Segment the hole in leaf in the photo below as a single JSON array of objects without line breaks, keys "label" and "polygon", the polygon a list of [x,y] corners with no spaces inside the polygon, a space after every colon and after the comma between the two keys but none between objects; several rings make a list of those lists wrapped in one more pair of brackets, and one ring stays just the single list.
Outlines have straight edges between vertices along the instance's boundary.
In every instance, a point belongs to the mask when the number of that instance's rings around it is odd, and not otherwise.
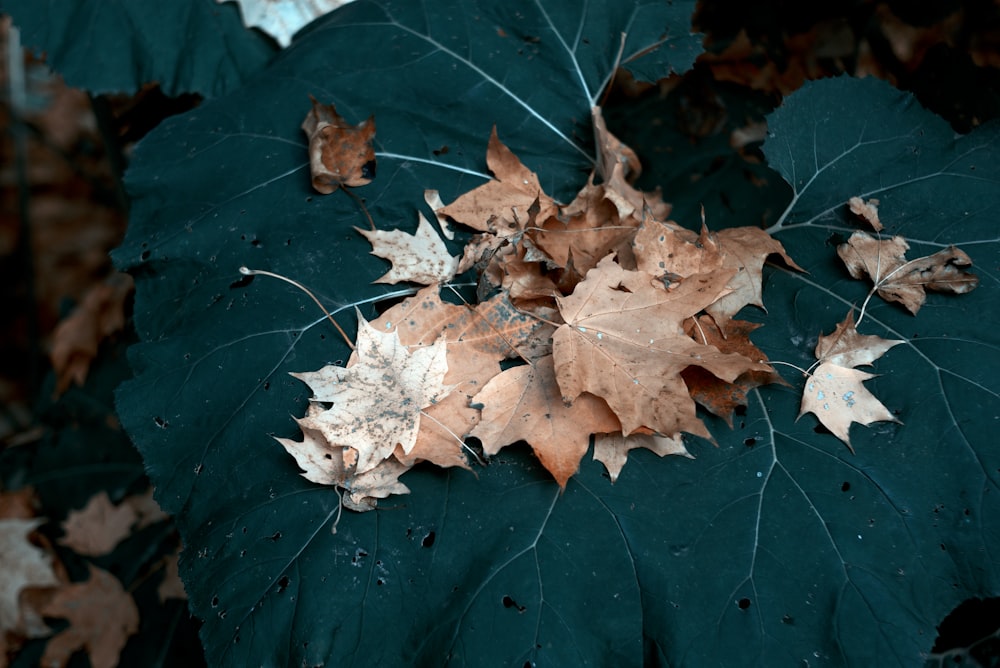
[{"label": "hole in leaf", "polygon": [[990,666],[994,665],[1000,649],[1000,598],[995,597],[983,599],[973,598],[963,601],[944,618],[938,628],[938,635],[931,652],[935,654],[955,652],[952,657],[956,664]]},{"label": "hole in leaf", "polygon": [[282,535],[280,531],[276,531],[273,535],[269,537],[269,540],[276,542],[278,540],[282,537]]},{"label": "hole in leaf", "polygon": [[850,490],[851,486],[849,482],[845,481],[841,486],[841,490],[842,492],[846,492]]},{"label": "hole in leaf", "polygon": [[439,149],[433,150],[432,153],[436,156],[444,155],[448,154],[450,148],[446,145],[442,145]]},{"label": "hole in leaf", "polygon": [[785,614],[782,618],[782,622],[787,625],[794,625],[794,619],[792,616]]},{"label": "hole in leaf", "polygon": [[737,603],[738,607],[742,610],[745,610],[749,608],[751,604],[750,598],[745,597],[740,599]]},{"label": "hole in leaf", "polygon": [[756,438],[752,437],[751,437],[744,439],[744,445],[748,447],[753,447],[756,443]]},{"label": "hole in leaf", "polygon": [[218,596],[213,596],[212,600],[211,601],[211,606],[213,607],[217,607],[219,602],[219,600]]},{"label": "hole in leaf", "polygon": [[382,586],[385,582],[385,581],[382,577],[378,577],[376,580],[376,584],[379,586]]},{"label": "hole in leaf", "polygon": [[277,593],[282,593],[287,587],[289,583],[289,578],[286,576],[282,576],[277,583],[278,585]]},{"label": "hole in leaf", "polygon": [[230,283],[229,288],[232,289],[242,288],[247,286],[253,281],[254,277],[253,275],[245,275],[234,281]]},{"label": "hole in leaf", "polygon": [[141,253],[140,258],[142,261],[148,260],[151,254],[149,250],[146,250]]},{"label": "hole in leaf", "polygon": [[165,429],[169,426],[169,422],[157,416],[154,418],[154,422],[160,429]]},{"label": "hole in leaf", "polygon": [[504,595],[501,600],[503,607],[510,609],[511,608],[515,608],[518,612],[523,613],[526,609],[525,607],[518,604],[513,598],[508,595]]},{"label": "hole in leaf", "polygon": [[431,547],[434,543],[436,535],[434,531],[429,531],[424,537],[421,541],[421,545],[426,548]]}]

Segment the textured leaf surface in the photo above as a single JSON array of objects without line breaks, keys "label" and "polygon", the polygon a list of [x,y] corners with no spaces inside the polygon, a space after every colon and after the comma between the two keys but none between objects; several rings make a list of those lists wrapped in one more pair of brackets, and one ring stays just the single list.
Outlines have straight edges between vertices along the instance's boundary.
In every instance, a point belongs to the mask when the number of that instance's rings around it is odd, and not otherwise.
[{"label": "textured leaf surface", "polygon": [[213,97],[238,87],[247,77],[264,66],[277,51],[277,45],[260,32],[244,28],[236,4],[217,5],[213,0],[173,0],[167,3],[151,0],[4,0],[3,11],[10,14],[22,32],[21,41],[25,46],[45,52],[47,61],[72,86],[85,89],[92,93],[133,93],[146,83],[159,82],[167,96],[191,92]]},{"label": "textured leaf surface", "polygon": [[[378,175],[370,185],[356,189],[383,230],[414,219],[426,188],[437,188],[446,202],[487,179],[484,152],[492,127],[555,197],[571,198],[592,167],[590,110],[610,76],[623,31],[626,61],[669,36],[660,50],[628,64],[664,74],[667,68],[646,61],[667,57],[676,69],[689,67],[700,41],[688,35],[692,3],[528,3],[406,2],[354,3],[315,23],[248,86],[166,122],[137,148],[128,185],[134,199],[131,230],[115,260],[138,275],[136,324],[143,341],[129,355],[138,376],[119,392],[121,420],[142,450],[163,506],[177,515],[187,548],[180,561],[194,612],[207,620],[202,634],[213,665],[427,665],[525,662],[638,664],[642,657],[642,606],[632,550],[605,502],[571,480],[564,495],[525,453],[504,454],[478,475],[415,470],[402,480],[421,501],[342,519],[335,536],[329,529],[338,505],[336,492],[303,481],[293,459],[268,435],[299,436],[290,414],[301,414],[309,389],[285,373],[346,361],[349,351],[305,296],[278,282],[239,277],[239,265],[276,271],[308,284],[348,328],[355,304],[371,319],[375,302],[406,291],[370,283],[388,270],[353,227],[368,226],[354,201],[340,192],[321,198],[311,192],[304,137],[299,127],[312,95],[335,106],[350,124],[376,114]],[[587,464],[589,485],[604,485],[599,464]],[[405,632],[386,635],[392,623]]]}]

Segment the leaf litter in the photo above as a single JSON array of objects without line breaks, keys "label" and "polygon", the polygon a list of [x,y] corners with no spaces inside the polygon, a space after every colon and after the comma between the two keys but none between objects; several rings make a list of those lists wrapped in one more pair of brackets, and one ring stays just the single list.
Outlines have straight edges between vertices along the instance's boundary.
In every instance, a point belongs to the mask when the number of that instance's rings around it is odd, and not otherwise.
[{"label": "leaf litter", "polygon": [[[276,438],[297,461],[307,479],[344,490],[343,505],[358,512],[375,508],[379,499],[409,491],[398,478],[418,462],[469,468],[469,455],[483,463],[466,439],[478,438],[487,457],[517,442],[526,442],[561,487],[575,474],[593,439],[595,459],[603,463],[614,483],[634,448],[692,458],[685,444],[686,434],[714,442],[697,406],[727,421],[746,403],[748,390],[773,383],[788,384],[750,337],[761,325],[733,319],[746,305],[763,309],[763,265],[771,260],[803,272],[778,241],[756,226],[711,231],[704,222],[698,234],[674,222],[660,192],[642,192],[631,185],[642,171],[637,155],[606,129],[598,106],[592,114],[599,156],[593,173],[573,201],[564,206],[542,191],[538,178],[502,142],[494,126],[485,157],[493,178],[445,205],[430,188],[425,195],[445,236],[451,239],[450,222],[476,231],[460,256],[453,256],[422,213],[415,236],[401,231],[358,230],[393,267],[378,282],[409,282],[427,286],[371,323],[360,317],[356,352],[345,367],[329,365],[315,372],[292,373],[314,390],[309,409],[299,421],[304,440]],[[871,364],[899,342],[857,332],[853,308],[832,333],[819,337],[814,367],[804,370],[800,415],[811,413],[850,449],[850,425],[898,420],[863,384],[875,375],[855,368]],[[906,242],[900,235],[887,240],[859,231],[837,249],[852,277],[874,281],[871,292],[917,313],[928,289],[962,294],[977,287],[968,256],[953,246],[923,259],[905,260]],[[350,150],[328,153],[325,165],[313,160],[313,179],[328,188],[367,183],[339,176],[359,169],[361,152]],[[478,303],[453,304],[441,300],[441,290],[457,291],[447,282],[469,270],[476,273]],[[860,221],[881,232],[878,201],[854,197],[847,204]],[[326,116],[340,118],[315,102],[304,127]],[[373,140],[373,120],[364,141]]]}]

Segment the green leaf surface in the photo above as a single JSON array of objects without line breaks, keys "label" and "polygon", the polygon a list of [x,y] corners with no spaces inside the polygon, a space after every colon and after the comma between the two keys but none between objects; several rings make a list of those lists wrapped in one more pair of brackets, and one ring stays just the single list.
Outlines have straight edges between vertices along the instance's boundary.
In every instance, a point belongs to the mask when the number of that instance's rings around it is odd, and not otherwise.
[{"label": "green leaf surface", "polygon": [[85,89],[94,94],[117,93],[132,94],[148,83],[159,82],[165,94],[199,93],[210,98],[239,87],[249,75],[263,67],[278,51],[277,44],[260,32],[244,28],[237,6],[233,3],[218,4],[213,0],[44,0],[4,0],[2,10],[10,15],[21,31],[21,41],[25,46],[45,52],[47,62],[72,86]]},{"label": "green leaf surface", "polygon": [[[339,503],[334,490],[309,484],[270,434],[293,436],[309,390],[287,374],[346,360],[349,350],[301,292],[267,278],[241,279],[239,265],[278,272],[306,283],[349,329],[355,305],[372,318],[376,302],[407,291],[370,284],[387,268],[353,227],[367,225],[355,202],[341,192],[323,198],[310,190],[302,122],[312,94],[354,122],[375,113],[378,174],[372,185],[357,189],[380,227],[414,229],[425,188],[437,188],[446,202],[486,179],[485,150],[491,127],[541,178],[545,191],[569,200],[593,167],[590,111],[612,74],[624,32],[623,60],[640,75],[687,68],[701,47],[688,28],[693,3],[582,3],[407,2],[352,4],[316,23],[246,86],[180,117],[169,119],[137,147],[128,180],[133,206],[129,234],[114,258],[137,276],[136,325],[143,341],[129,352],[136,377],[118,392],[120,418],[140,449],[162,505],[177,516],[186,547],[181,565],[195,613],[206,620],[202,635],[212,665],[475,665],[532,661],[558,666],[590,662],[633,665],[642,660],[642,595],[634,571],[635,557],[606,501],[576,484],[563,495],[524,452],[506,455],[478,474],[417,470],[405,477],[414,494],[375,513],[344,515],[336,535],[330,531]],[[588,467],[590,484],[612,493],[596,467]]]}]

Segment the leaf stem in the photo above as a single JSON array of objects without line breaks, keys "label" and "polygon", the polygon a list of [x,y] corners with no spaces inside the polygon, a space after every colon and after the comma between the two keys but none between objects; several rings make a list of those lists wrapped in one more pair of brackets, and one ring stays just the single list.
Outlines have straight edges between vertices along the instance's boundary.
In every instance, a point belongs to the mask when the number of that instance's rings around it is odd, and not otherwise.
[{"label": "leaf stem", "polygon": [[355,349],[355,345],[332,316],[313,293],[303,285],[294,280],[278,274],[264,270],[256,270],[241,266],[238,271],[245,276],[263,275],[278,279],[296,287],[308,295],[316,304],[327,317],[337,331],[342,337],[352,351]]}]

